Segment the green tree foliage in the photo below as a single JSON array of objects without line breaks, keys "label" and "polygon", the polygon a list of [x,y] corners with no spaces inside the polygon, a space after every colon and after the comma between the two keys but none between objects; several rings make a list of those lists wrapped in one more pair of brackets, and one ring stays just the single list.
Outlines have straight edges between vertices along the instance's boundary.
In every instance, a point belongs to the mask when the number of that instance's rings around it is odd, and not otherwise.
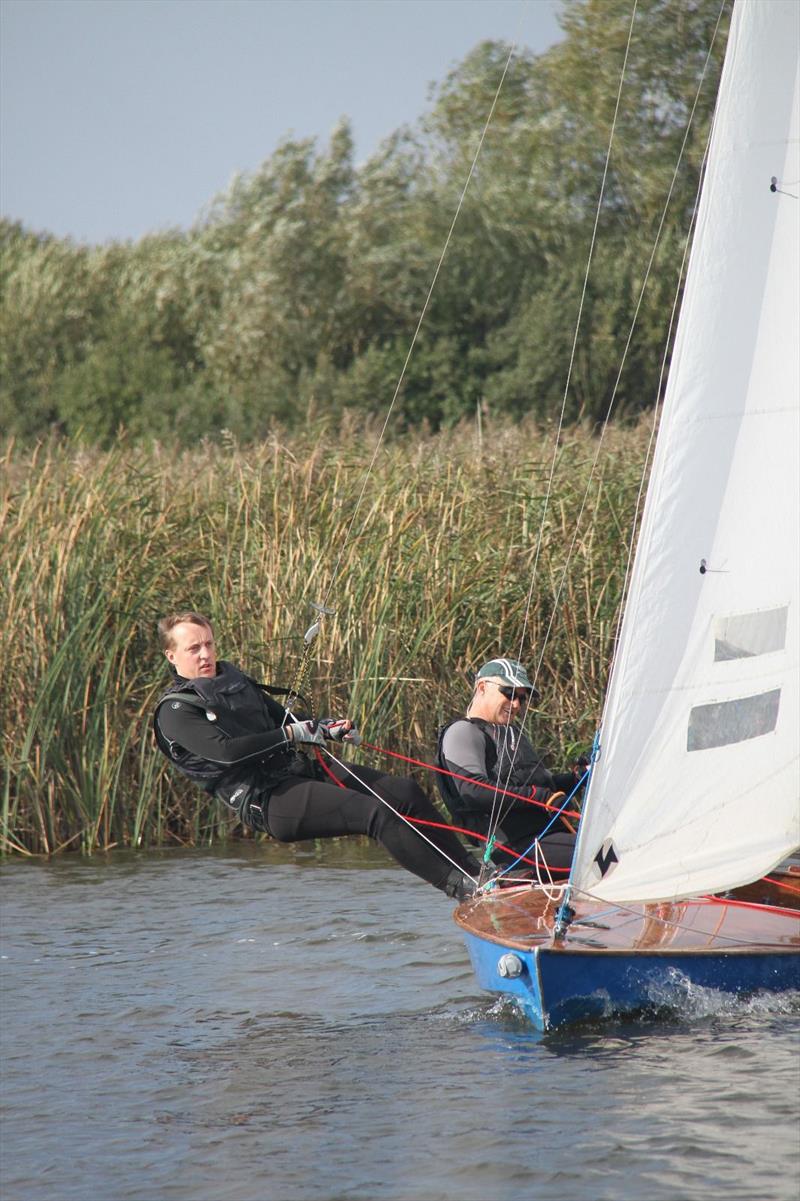
[{"label": "green tree foliage", "polygon": [[[555,417],[564,401],[567,420],[603,418],[613,397],[616,414],[633,416],[656,399],[667,330],[697,190],[729,17],[719,0],[639,0],[631,31],[632,0],[563,0],[564,40],[539,57],[492,41],[478,45],[433,92],[430,110],[416,128],[399,130],[364,164],[355,166],[350,128],[342,121],[321,150],[313,141],[286,141],[255,173],[238,177],[193,229],[97,248],[30,233],[15,223],[0,223],[2,311],[0,315],[0,425],[27,438],[52,427],[108,445],[123,427],[132,435],[183,439],[225,428],[242,440],[264,436],[272,426],[352,411],[361,418],[384,416],[396,388],[493,101],[496,105],[396,403],[396,425],[449,425],[481,408],[500,414]],[[630,46],[600,212],[598,202],[629,31]],[[637,329],[621,376],[621,353],[636,315]],[[584,282],[597,215],[597,237],[584,297]],[[646,270],[663,223],[646,289]]]}]

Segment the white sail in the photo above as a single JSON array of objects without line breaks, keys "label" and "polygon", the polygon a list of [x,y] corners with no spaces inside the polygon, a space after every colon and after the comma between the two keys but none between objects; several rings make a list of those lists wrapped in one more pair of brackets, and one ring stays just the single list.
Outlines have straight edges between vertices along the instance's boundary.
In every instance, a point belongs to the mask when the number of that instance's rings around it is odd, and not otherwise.
[{"label": "white sail", "polygon": [[708,162],[653,468],[620,641],[601,728],[600,755],[592,778],[572,875],[573,886],[614,902],[670,899],[726,889],[761,877],[800,843],[800,714],[798,710],[798,584],[800,441],[798,422],[800,168],[798,164],[798,14],[796,0],[737,0],[720,87]]}]

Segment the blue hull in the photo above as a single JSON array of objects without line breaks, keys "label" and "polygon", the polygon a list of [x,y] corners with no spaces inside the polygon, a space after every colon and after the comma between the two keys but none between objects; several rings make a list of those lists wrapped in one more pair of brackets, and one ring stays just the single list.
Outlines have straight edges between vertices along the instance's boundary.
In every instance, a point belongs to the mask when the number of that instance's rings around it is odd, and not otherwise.
[{"label": "blue hull", "polygon": [[[568,1023],[665,1006],[680,1006],[694,987],[730,994],[800,990],[800,955],[787,951],[694,951],[688,952],[558,950],[549,945],[523,950],[485,939],[464,930],[465,941],[481,988],[515,998],[538,1030],[549,1030]],[[497,967],[505,957],[506,970],[521,966],[520,975],[502,975]]]}]

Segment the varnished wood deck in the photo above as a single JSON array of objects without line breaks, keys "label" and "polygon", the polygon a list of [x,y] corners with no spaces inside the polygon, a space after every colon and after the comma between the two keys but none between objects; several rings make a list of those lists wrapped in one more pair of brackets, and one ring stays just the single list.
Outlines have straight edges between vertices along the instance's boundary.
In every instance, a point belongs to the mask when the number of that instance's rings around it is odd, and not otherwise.
[{"label": "varnished wood deck", "polygon": [[[674,953],[687,952],[800,952],[800,908],[770,908],[733,897],[727,900],[716,899],[669,902],[620,908],[609,904],[575,903],[576,916],[569,928],[564,949],[610,953],[628,953],[635,951]],[[476,900],[462,904],[455,912],[456,923],[469,933],[512,949],[528,951],[539,945],[550,944],[558,901],[549,901],[539,888],[524,887],[498,888]]]}]

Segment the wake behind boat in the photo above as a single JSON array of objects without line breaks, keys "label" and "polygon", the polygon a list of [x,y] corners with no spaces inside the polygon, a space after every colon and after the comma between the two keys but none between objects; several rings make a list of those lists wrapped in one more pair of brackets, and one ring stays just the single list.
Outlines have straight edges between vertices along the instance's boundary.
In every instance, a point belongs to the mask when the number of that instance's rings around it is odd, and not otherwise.
[{"label": "wake behind boat", "polygon": [[774,906],[729,895],[767,875],[800,845],[798,598],[800,439],[798,407],[800,165],[798,161],[798,5],[777,0],[736,0],[682,306],[639,542],[570,878],[566,888],[490,886],[456,913],[482,987],[516,997],[536,1024],[545,1029],[572,1019],[646,1007],[697,986],[739,994],[800,989],[800,915],[795,900]]}]

